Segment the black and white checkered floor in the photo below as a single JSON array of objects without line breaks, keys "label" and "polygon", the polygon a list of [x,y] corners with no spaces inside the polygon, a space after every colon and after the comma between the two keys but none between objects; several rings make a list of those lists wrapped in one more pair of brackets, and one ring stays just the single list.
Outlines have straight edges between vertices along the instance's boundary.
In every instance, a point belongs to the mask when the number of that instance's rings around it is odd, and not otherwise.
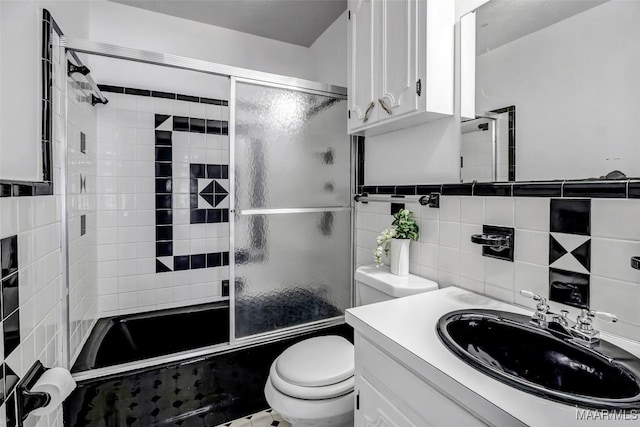
[{"label": "black and white checkered floor", "polygon": [[209,427],[223,425],[251,427],[276,426],[291,427],[273,412],[258,412],[268,407],[264,394],[264,385],[269,374],[270,365],[277,356],[294,343],[312,336],[336,334],[352,339],[352,329],[346,325],[340,325],[280,341],[215,355],[205,358],[82,382],[65,402],[64,409],[65,426],[72,427],[148,427],[152,426]]}]

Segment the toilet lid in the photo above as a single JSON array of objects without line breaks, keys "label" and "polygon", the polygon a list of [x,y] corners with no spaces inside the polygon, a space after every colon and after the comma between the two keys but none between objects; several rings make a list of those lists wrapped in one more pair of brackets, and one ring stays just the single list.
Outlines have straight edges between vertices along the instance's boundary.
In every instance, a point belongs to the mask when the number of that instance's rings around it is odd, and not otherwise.
[{"label": "toilet lid", "polygon": [[290,384],[306,387],[321,387],[342,382],[354,375],[354,349],[352,344],[341,336],[321,336],[302,341],[291,346],[280,355],[276,361],[275,368],[279,377]]}]

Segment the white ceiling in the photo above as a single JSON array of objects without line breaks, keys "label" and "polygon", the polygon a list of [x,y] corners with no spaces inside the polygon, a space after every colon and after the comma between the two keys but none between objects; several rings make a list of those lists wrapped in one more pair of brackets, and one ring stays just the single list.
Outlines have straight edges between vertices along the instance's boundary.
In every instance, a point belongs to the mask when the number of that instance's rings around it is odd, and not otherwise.
[{"label": "white ceiling", "polygon": [[492,0],[476,9],[476,51],[479,55],[522,37],[575,15],[603,3],[608,0]]},{"label": "white ceiling", "polygon": [[203,23],[303,46],[308,47],[346,10],[347,4],[346,0],[110,0],[115,2]]}]

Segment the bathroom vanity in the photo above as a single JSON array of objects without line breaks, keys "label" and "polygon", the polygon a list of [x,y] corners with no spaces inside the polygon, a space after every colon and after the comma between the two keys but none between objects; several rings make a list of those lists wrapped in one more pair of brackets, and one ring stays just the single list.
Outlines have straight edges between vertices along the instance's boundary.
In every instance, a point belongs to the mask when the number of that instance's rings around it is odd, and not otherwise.
[{"label": "bathroom vanity", "polygon": [[[455,310],[472,309],[497,310],[531,315],[531,311],[492,299],[455,287],[449,287],[440,290],[370,305],[353,308],[347,311],[346,320],[355,330],[355,380],[356,400],[355,426],[387,425],[406,426],[478,426],[482,425],[523,426],[583,425],[589,419],[589,425],[610,425],[610,421],[601,418],[584,418],[586,412],[573,406],[541,398],[495,380],[466,363],[446,348],[438,336],[436,325],[442,316]],[[601,338],[620,347],[636,356],[640,355],[640,344],[603,333]],[[631,411],[628,415],[628,423],[638,423]]]}]

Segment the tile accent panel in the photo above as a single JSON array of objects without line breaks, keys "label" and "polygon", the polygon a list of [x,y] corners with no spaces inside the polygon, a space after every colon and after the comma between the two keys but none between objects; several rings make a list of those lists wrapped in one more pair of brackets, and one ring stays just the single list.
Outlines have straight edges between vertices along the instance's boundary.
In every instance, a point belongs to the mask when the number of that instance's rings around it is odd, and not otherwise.
[{"label": "tile accent panel", "polygon": [[[439,282],[441,287],[455,285],[511,303],[534,309],[534,301],[518,295],[524,289],[549,297],[550,280],[579,286],[589,283],[588,301],[591,309],[615,313],[621,320],[614,324],[594,319],[595,328],[636,340],[640,335],[640,318],[636,307],[640,304],[640,271],[630,268],[630,257],[640,255],[640,229],[637,219],[640,215],[640,199],[553,199],[545,197],[456,196],[441,195],[441,209],[435,209],[408,202],[405,207],[413,211],[420,227],[420,240],[410,244],[410,272]],[[391,203],[356,203],[356,265],[372,264],[377,235],[391,224]],[[482,224],[509,226],[515,225],[515,259],[513,263],[481,256],[481,246],[470,243],[471,234],[482,232]],[[553,310],[567,309],[574,320],[579,313],[578,307],[550,301]],[[553,218],[552,211],[571,215],[575,220],[565,221],[561,218]],[[577,300],[575,306],[585,301]]]},{"label": "tile accent panel", "polygon": [[[223,102],[199,102],[179,96],[155,96],[153,91],[134,93],[124,88],[121,92],[111,91],[109,104],[98,109],[97,167],[98,309],[101,317],[155,310],[209,302],[229,298],[222,293],[222,281],[228,279],[229,246],[228,205],[228,106]],[[228,79],[221,77],[214,80],[222,93],[228,90]]]}]

